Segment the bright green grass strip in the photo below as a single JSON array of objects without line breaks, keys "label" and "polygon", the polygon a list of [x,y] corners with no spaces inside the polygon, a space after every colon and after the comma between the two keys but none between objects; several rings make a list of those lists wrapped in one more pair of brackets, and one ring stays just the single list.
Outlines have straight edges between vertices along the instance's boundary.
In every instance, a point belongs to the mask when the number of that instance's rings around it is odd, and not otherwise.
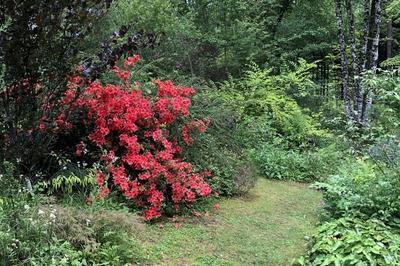
[{"label": "bright green grass strip", "polygon": [[148,255],[148,259],[156,265],[290,265],[291,260],[306,252],[306,242],[303,238],[312,234],[318,221],[317,208],[322,199],[320,193],[309,189],[305,185],[288,182],[282,182],[260,179],[255,187],[246,198],[226,199],[220,203],[220,210],[212,214],[211,217],[184,223],[181,228],[176,229],[173,223],[166,223],[163,229],[156,225],[148,226],[139,238],[143,241]]}]

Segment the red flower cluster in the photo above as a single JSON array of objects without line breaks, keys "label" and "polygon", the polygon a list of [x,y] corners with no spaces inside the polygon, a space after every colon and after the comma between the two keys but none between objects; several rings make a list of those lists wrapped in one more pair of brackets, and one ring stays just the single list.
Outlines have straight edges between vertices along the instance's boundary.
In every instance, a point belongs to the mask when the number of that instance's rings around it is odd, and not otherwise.
[{"label": "red flower cluster", "polygon": [[[114,71],[121,80],[123,85],[114,85],[108,84],[104,86],[98,82],[91,82],[86,88],[82,88],[83,84],[80,78],[72,78],[71,82],[63,100],[63,104],[84,120],[83,125],[91,130],[88,139],[103,151],[103,155],[99,159],[105,168],[97,174],[97,182],[100,188],[99,197],[103,198],[110,192],[109,187],[117,188],[126,198],[134,200],[137,205],[144,207],[144,216],[148,220],[161,216],[165,205],[172,204],[178,209],[182,204],[194,202],[197,197],[205,197],[211,194],[211,187],[204,181],[204,176],[209,176],[209,172],[201,173],[194,172],[192,166],[180,157],[182,149],[178,144],[176,136],[172,136],[169,129],[179,126],[176,120],[180,117],[188,117],[191,98],[195,93],[194,89],[175,85],[170,81],[155,81],[158,90],[157,97],[144,97],[136,82],[133,88],[126,80],[130,73],[126,68],[135,64],[140,59],[138,56],[129,58],[125,62],[125,71],[115,67]],[[194,140],[189,136],[189,131],[196,130],[204,133],[209,121],[196,120],[186,124],[182,130],[182,139],[190,145]],[[71,116],[62,114],[55,123],[59,128],[63,128],[62,124],[69,123],[65,118]],[[76,155],[82,156],[85,145],[82,141],[76,147]]]}]

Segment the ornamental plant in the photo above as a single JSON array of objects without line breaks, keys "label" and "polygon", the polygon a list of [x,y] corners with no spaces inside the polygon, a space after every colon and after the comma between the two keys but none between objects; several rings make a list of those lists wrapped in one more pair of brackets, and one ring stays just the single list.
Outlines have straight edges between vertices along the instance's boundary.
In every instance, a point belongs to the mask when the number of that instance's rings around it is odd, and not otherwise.
[{"label": "ornamental plant", "polygon": [[158,80],[154,82],[157,89],[156,95],[146,96],[142,93],[141,86],[138,82],[129,82],[131,68],[140,60],[139,56],[126,58],[123,68],[113,67],[114,72],[121,82],[117,85],[113,84],[102,84],[96,81],[86,81],[78,75],[71,78],[68,89],[62,99],[64,109],[54,122],[54,130],[60,132],[72,132],[76,129],[84,130],[89,133],[76,145],[76,157],[85,156],[89,146],[94,148],[99,164],[97,175],[97,183],[100,189],[98,197],[104,198],[113,190],[117,191],[136,204],[144,209],[145,219],[149,220],[159,217],[164,213],[166,208],[172,206],[177,211],[183,206],[193,203],[197,198],[210,196],[211,189],[205,179],[212,174],[207,170],[202,173],[194,171],[193,167],[181,157],[184,147],[193,143],[192,133],[197,132],[204,132],[210,121],[210,119],[187,121],[191,99],[195,92],[193,88],[174,85],[172,81],[164,81]]}]

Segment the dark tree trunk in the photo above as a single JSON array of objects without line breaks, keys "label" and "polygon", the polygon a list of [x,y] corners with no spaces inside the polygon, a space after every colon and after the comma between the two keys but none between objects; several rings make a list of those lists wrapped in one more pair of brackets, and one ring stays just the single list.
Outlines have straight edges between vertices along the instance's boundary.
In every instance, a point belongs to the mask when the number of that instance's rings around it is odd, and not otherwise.
[{"label": "dark tree trunk", "polygon": [[391,58],[392,57],[393,45],[393,23],[392,19],[390,19],[388,20],[387,29],[387,59]]},{"label": "dark tree trunk", "polygon": [[374,19],[375,12],[376,0],[369,0],[370,3],[369,8],[369,12],[368,21],[369,25],[368,28],[369,30],[367,36],[368,40],[367,47],[366,61],[367,59],[366,66],[366,70],[367,70],[371,69],[371,61],[372,63],[371,57],[371,53],[373,37],[375,28],[374,25],[375,20]]},{"label": "dark tree trunk", "polygon": [[352,118],[352,110],[351,103],[349,95],[349,74],[347,62],[345,41],[343,24],[342,9],[342,0],[336,0],[336,22],[338,30],[338,37],[339,47],[341,58],[341,77],[343,90],[343,94],[344,106],[346,118],[350,121]]},{"label": "dark tree trunk", "polygon": [[289,9],[292,2],[289,0],[284,0],[278,11],[277,21],[273,28],[271,32],[272,32],[272,37],[275,38],[275,36],[278,30],[279,26],[282,21],[285,14]]}]

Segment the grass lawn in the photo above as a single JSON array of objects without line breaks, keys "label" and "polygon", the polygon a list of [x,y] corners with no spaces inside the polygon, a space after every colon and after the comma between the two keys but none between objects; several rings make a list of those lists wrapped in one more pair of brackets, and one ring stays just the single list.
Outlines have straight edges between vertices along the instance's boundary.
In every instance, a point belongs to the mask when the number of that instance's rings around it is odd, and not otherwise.
[{"label": "grass lawn", "polygon": [[292,260],[305,252],[306,244],[304,237],[312,234],[318,220],[316,209],[321,201],[321,196],[318,192],[308,189],[307,186],[295,183],[271,181],[260,178],[255,188],[245,198],[227,199],[220,202],[220,210],[212,213],[209,217],[179,221],[181,227],[175,228],[176,222],[165,223],[161,229],[159,224],[140,227],[138,239],[142,245],[148,260],[157,265],[289,265]]}]

